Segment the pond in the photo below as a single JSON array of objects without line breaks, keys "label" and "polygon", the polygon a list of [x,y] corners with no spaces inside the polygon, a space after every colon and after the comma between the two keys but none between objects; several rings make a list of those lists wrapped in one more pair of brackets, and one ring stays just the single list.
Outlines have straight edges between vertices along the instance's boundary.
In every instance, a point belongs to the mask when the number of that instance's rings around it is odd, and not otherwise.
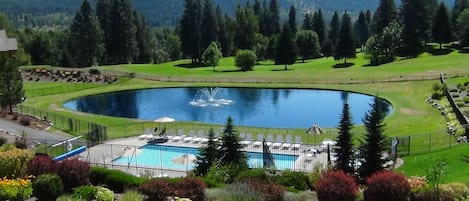
[{"label": "pond", "polygon": [[[113,92],[82,97],[67,102],[63,105],[71,110],[116,117],[136,118],[146,120],[153,120],[165,116],[173,118],[177,121],[194,121],[215,124],[225,124],[228,116],[232,116],[234,125],[275,128],[309,128],[314,122],[322,127],[337,127],[342,111],[343,100],[348,100],[351,110],[351,114],[354,124],[362,124],[362,120],[369,109],[374,97],[367,95],[349,92],[329,90],[301,89],[275,89],[253,88],[189,88],[160,88]],[[382,108],[389,114],[392,112],[392,106],[385,100]]]}]

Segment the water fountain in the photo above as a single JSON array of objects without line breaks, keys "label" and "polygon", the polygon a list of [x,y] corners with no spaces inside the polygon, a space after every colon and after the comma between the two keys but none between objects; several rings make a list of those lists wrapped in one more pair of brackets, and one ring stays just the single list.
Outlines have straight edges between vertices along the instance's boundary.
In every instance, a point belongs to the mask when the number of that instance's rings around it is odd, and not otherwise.
[{"label": "water fountain", "polygon": [[229,105],[233,104],[233,101],[228,99],[217,99],[216,97],[218,93],[218,92],[222,89],[217,87],[213,88],[212,87],[208,88],[207,87],[199,90],[198,91],[195,96],[193,100],[188,103],[191,105],[201,107],[205,107],[210,106],[217,107],[225,105]]}]

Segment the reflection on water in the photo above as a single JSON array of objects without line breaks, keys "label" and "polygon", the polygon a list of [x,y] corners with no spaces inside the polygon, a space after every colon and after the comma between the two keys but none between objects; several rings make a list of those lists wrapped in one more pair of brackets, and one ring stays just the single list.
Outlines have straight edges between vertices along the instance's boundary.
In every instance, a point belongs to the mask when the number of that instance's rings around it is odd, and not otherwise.
[{"label": "reflection on water", "polygon": [[[343,102],[346,101],[350,104],[352,117],[355,124],[361,124],[365,113],[370,107],[373,97],[365,95],[340,91],[293,89],[265,89],[243,88],[221,88],[217,93],[218,98],[228,99],[234,102],[230,105],[222,105],[215,107],[200,107],[189,104],[201,88],[164,88],[160,89],[149,89],[117,92],[87,96],[70,101],[64,104],[66,108],[79,111],[110,116],[134,118],[149,120],[153,120],[163,116],[169,116],[179,121],[195,121],[220,124],[224,124],[229,114],[233,117],[235,125],[281,128],[308,128],[313,122],[325,127],[336,127],[339,121]],[[392,108],[386,101],[383,109],[392,113]]]}]

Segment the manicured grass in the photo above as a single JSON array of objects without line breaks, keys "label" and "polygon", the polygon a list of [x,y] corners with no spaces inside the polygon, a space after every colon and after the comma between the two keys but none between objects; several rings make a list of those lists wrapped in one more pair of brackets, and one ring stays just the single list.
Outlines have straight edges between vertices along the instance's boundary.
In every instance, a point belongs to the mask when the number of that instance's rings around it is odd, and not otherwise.
[{"label": "manicured grass", "polygon": [[363,53],[358,54],[356,59],[347,60],[354,65],[344,68],[334,68],[335,65],[340,65],[344,61],[334,61],[332,57],[312,60],[307,60],[304,64],[300,61],[289,67],[289,71],[283,71],[283,66],[279,65],[273,65],[272,61],[261,62],[260,64],[255,66],[253,71],[245,72],[240,71],[234,65],[234,61],[233,57],[222,58],[214,73],[211,66],[203,67],[181,67],[184,66],[190,66],[190,60],[182,60],[161,64],[132,65],[106,66],[100,67],[101,70],[113,70],[139,73],[157,76],[168,77],[178,76],[179,77],[188,77],[201,78],[208,77],[221,79],[226,78],[233,80],[251,79],[272,80],[276,82],[288,82],[293,77],[295,82],[306,83],[338,83],[358,81],[366,81],[370,82],[382,80],[397,79],[420,79],[430,77],[436,77],[441,73],[445,73],[449,76],[465,75],[469,74],[465,66],[469,61],[469,56],[455,51],[445,55],[435,56],[425,53],[420,56],[416,59],[402,59],[395,62],[378,66],[367,66],[368,62]]},{"label": "manicured grass", "polygon": [[82,83],[76,83],[54,82],[24,82],[23,85],[26,90],[26,97],[32,97],[48,95],[55,94],[64,93],[86,89],[91,88],[99,87],[105,84]]},{"label": "manicured grass", "polygon": [[404,162],[403,166],[397,169],[398,172],[402,172],[408,176],[417,175],[422,176],[426,175],[425,169],[430,166],[434,162],[439,159],[443,159],[447,163],[446,169],[446,173],[442,179],[442,183],[455,182],[460,182],[466,184],[469,182],[469,161],[462,160],[464,156],[469,157],[469,145],[465,144],[446,150],[441,151],[418,155],[413,155],[407,156],[403,158]]}]

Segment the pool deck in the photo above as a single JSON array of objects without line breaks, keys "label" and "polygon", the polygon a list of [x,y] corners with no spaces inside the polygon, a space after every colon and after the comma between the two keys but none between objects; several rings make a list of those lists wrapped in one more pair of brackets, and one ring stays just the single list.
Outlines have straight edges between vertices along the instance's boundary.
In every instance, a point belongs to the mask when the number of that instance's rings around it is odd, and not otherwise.
[{"label": "pool deck", "polygon": [[[186,171],[161,169],[157,167],[137,167],[131,164],[125,165],[114,163],[113,160],[122,156],[126,151],[132,154],[132,150],[137,150],[141,147],[148,144],[148,140],[143,140],[138,137],[131,137],[127,138],[109,140],[102,144],[91,147],[84,152],[79,156],[95,165],[103,166],[114,169],[118,169],[131,174],[152,177],[179,177],[187,175]],[[318,165],[324,168],[326,167],[327,159],[327,151],[324,151],[324,147],[301,145],[298,149],[277,147],[269,147],[272,154],[283,154],[298,155],[292,169],[296,171],[308,172],[312,171],[314,167]],[[204,143],[187,142],[170,140],[167,142],[158,144],[158,145],[173,146],[198,148],[205,145]],[[263,153],[262,146],[255,146],[253,141],[243,148],[244,151],[257,152]]]}]

